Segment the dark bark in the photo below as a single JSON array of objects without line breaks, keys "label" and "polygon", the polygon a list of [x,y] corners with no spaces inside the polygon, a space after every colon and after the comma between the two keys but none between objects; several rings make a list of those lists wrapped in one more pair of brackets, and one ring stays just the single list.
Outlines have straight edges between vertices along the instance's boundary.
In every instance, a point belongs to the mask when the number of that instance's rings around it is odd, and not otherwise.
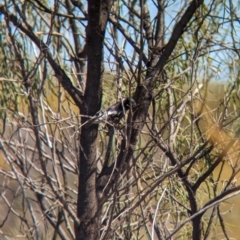
[{"label": "dark bark", "polygon": [[[131,159],[133,153],[140,133],[145,123],[146,117],[151,103],[152,95],[153,85],[156,79],[162,71],[166,63],[170,56],[178,41],[185,29],[187,24],[190,20],[198,8],[203,2],[203,0],[199,0],[197,1],[192,1],[180,20],[175,26],[171,37],[168,43],[164,47],[162,54],[155,55],[148,64],[147,75],[143,83],[137,87],[134,97],[136,101],[138,106],[138,110],[136,110],[131,121],[135,123],[131,130],[130,137],[130,148],[126,145],[125,140],[122,142],[121,153],[119,154],[117,166],[121,166],[119,162],[122,162],[124,157],[127,162]],[[109,170],[103,169],[103,172],[109,173]],[[158,46],[158,49],[162,47],[164,46]],[[102,173],[100,176],[104,175]],[[158,61],[155,60],[158,59]]]},{"label": "dark bark", "polygon": [[[102,203],[104,202],[104,196],[108,195],[108,193],[115,182],[117,178],[120,173],[127,169],[127,163],[129,163],[132,157],[140,134],[145,123],[145,122],[151,102],[152,98],[153,85],[156,79],[163,70],[166,63],[175,47],[177,42],[184,32],[187,25],[198,8],[203,4],[203,0],[193,0],[188,7],[182,17],[179,21],[175,26],[173,32],[169,41],[165,46],[160,46],[160,44],[157,46],[156,53],[154,52],[148,64],[147,74],[145,79],[143,83],[137,87],[134,97],[138,105],[138,110],[134,114],[131,121],[136,123],[128,128],[128,135],[129,143],[124,139],[121,145],[121,150],[117,160],[116,168],[114,168],[115,164],[115,163],[111,166],[103,170],[99,177],[101,181],[104,177],[108,183],[110,180],[103,175],[110,175],[113,170],[114,169],[116,171],[111,176],[111,184],[108,184],[103,196]],[[193,219],[193,225],[192,238],[196,240],[201,239],[201,217]],[[197,207],[195,198],[195,194],[192,190],[192,186],[185,185],[186,189],[187,188],[190,199],[191,210],[193,214],[197,212]],[[161,42],[160,39],[154,39],[159,43]],[[158,52],[159,47],[163,52]]]},{"label": "dark bark", "polygon": [[[0,4],[0,12],[4,14],[13,24],[23,32],[35,43],[45,56],[53,69],[58,80],[73,99],[80,109],[82,115],[87,115],[92,116],[100,109],[102,94],[102,82],[101,78],[102,74],[103,44],[106,24],[109,16],[109,12],[112,4],[112,0],[105,0],[101,1],[95,0],[88,0],[88,24],[86,31],[88,65],[87,78],[85,92],[81,92],[76,88],[73,85],[65,72],[52,56],[48,48],[34,33],[30,25],[25,22],[24,25],[16,16],[7,13],[9,12]],[[122,141],[120,154],[117,159],[117,170],[125,170],[132,157],[140,134],[145,123],[146,118],[152,98],[153,85],[156,79],[162,71],[172,52],[190,20],[197,9],[203,2],[203,0],[193,0],[175,27],[167,45],[163,47],[161,28],[160,23],[158,32],[155,41],[159,43],[148,64],[147,74],[145,79],[137,88],[134,97],[139,107],[135,112],[131,120],[134,124],[128,128],[128,137]],[[80,141],[80,155],[79,168],[80,170],[78,192],[77,213],[80,223],[75,228],[76,239],[98,239],[99,233],[99,223],[97,215],[99,209],[96,188],[96,142],[98,130],[97,125],[93,125],[88,128],[83,127],[81,130]],[[193,220],[193,239],[200,239],[201,235],[200,218]],[[193,186],[189,186],[185,183],[191,197],[190,202],[195,203],[195,196],[194,189],[201,183],[201,179]],[[113,174],[111,183],[105,191],[108,193],[121,171],[117,171]],[[106,167],[100,175],[110,175],[115,163],[110,168]],[[191,208],[192,214],[197,213],[197,207],[192,203]],[[83,116],[82,123],[86,120]],[[144,25],[146,30],[149,27]]]},{"label": "dark bark", "polygon": [[[99,236],[99,220],[97,216],[98,206],[98,200],[96,190],[96,143],[98,131],[97,125],[93,125],[87,128],[83,127],[81,131],[80,140],[80,168],[78,192],[77,214],[80,221],[80,225],[75,227],[76,239],[81,239],[96,240]],[[102,96],[102,76],[103,44],[106,25],[112,3],[112,1],[104,1],[88,0],[88,19],[89,17],[88,25],[86,29],[86,38],[88,62],[87,77],[84,99],[86,104],[86,108],[81,109],[81,114],[92,116],[100,109]],[[82,123],[86,121],[86,118],[82,117]]]}]

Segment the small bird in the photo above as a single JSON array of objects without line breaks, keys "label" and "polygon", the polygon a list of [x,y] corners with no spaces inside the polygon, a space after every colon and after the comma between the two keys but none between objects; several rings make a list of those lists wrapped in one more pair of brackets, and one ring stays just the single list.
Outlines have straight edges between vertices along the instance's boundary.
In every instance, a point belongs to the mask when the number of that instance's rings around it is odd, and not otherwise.
[{"label": "small bird", "polygon": [[105,110],[104,111],[100,111],[91,119],[84,124],[84,125],[88,125],[86,126],[93,124],[104,123],[116,124],[120,122],[120,121],[128,110],[131,108],[129,107],[134,107],[136,106],[136,102],[131,98],[123,98],[123,99],[119,101]]}]

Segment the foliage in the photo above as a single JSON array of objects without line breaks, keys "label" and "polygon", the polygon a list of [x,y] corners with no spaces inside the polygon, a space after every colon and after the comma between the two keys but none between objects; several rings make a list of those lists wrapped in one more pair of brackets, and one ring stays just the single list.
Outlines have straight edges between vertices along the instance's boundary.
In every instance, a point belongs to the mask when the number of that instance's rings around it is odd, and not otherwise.
[{"label": "foliage", "polygon": [[[238,180],[240,167],[239,162],[239,48],[238,23],[239,9],[234,1],[149,1],[110,1],[78,1],[74,0],[58,1],[7,0],[0,4],[0,13],[3,17],[0,23],[0,87],[1,91],[0,104],[1,194],[0,198],[2,214],[0,218],[1,234],[12,239],[165,239],[212,239],[219,237],[227,239],[234,236],[227,224],[228,218],[240,191]],[[83,124],[102,108],[107,107],[125,96],[133,96],[138,106],[130,110],[118,126],[103,124],[87,127]],[[226,201],[233,197],[233,202]]]}]

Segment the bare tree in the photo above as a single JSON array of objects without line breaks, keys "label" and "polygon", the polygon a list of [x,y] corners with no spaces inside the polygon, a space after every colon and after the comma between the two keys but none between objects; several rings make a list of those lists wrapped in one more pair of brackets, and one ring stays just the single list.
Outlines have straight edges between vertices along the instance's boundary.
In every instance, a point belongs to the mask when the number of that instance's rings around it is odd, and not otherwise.
[{"label": "bare tree", "polygon": [[[1,233],[5,238],[44,239],[164,239],[190,238],[196,240],[219,236],[230,239],[230,233],[226,227],[224,213],[228,213],[221,203],[240,194],[240,187],[236,184],[239,173],[239,76],[238,65],[239,61],[238,10],[235,2],[210,1],[205,4],[203,0],[185,1],[113,1],[109,0],[95,1],[57,0],[47,3],[38,0],[6,1],[0,4],[0,12],[3,17],[0,23],[0,41],[1,61],[0,65],[1,107],[0,111],[1,127],[1,211],[5,213],[0,218]],[[133,98],[136,102],[118,123],[88,124],[98,111],[106,108],[125,97]],[[220,78],[221,84],[215,85]]]}]

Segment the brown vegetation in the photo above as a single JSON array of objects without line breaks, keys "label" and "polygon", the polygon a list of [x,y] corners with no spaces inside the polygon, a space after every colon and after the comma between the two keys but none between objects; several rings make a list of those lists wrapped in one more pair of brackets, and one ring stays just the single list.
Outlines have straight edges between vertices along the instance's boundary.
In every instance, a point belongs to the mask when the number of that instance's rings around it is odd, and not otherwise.
[{"label": "brown vegetation", "polygon": [[[236,224],[231,209],[236,210],[235,204],[240,192],[239,181],[239,74],[238,67],[239,57],[237,27],[239,13],[235,3],[197,0],[183,2],[173,1],[98,1],[90,0],[86,2],[73,0],[44,2],[37,0],[17,1],[0,2],[0,13],[4,17],[0,23],[0,91],[0,118],[1,122],[0,137],[1,162],[0,173],[0,206],[1,210],[0,223],[2,236],[9,239],[125,239],[191,239],[195,240],[221,238],[229,239],[234,236],[229,223]],[[84,124],[102,108],[106,108],[123,97],[133,97],[137,104],[117,125],[93,124],[88,127]]]}]

